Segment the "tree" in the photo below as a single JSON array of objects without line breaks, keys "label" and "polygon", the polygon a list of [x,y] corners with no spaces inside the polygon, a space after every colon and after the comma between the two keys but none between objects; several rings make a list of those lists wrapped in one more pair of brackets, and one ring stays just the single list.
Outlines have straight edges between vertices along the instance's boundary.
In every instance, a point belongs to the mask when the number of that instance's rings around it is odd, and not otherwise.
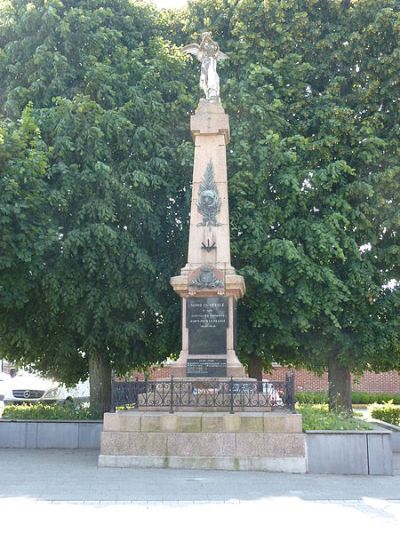
[{"label": "tree", "polygon": [[46,198],[48,194],[46,179],[48,168],[48,152],[45,144],[41,139],[39,130],[32,117],[32,109],[29,105],[24,111],[18,125],[6,120],[0,123],[0,252],[0,339],[10,338],[19,352],[30,348],[29,336],[26,335],[25,318],[31,314],[35,315],[35,303],[39,297],[38,285],[45,255],[49,247],[57,241],[57,234],[53,229],[46,207]]},{"label": "tree", "polygon": [[[17,361],[30,362],[70,382],[90,369],[93,405],[108,408],[111,366],[121,373],[131,366],[159,360],[178,349],[179,303],[169,287],[168,279],[184,262],[191,160],[191,144],[184,141],[197,78],[189,64],[161,35],[184,45],[209,28],[230,59],[221,65],[223,103],[231,118],[232,138],[228,153],[233,255],[247,283],[248,294],[239,307],[239,354],[257,372],[273,360],[329,371],[331,408],[350,408],[350,373],[400,367],[399,317],[399,239],[398,20],[397,0],[284,0],[196,0],[181,14],[158,16],[155,10],[143,4],[116,0],[67,1],[14,0],[0,12],[0,103],[3,116],[16,121],[30,101],[33,105],[31,113],[42,135],[35,145],[47,164],[34,183],[40,193],[32,195],[23,233],[27,249],[34,251],[19,266],[29,281],[15,305],[1,308],[1,351]],[[0,285],[18,287],[19,276],[0,269]],[[10,239],[15,225],[22,224],[17,212],[2,225]],[[6,265],[17,260],[4,244]],[[16,198],[0,203],[6,213]],[[18,192],[25,203],[26,187]]]},{"label": "tree", "polygon": [[233,259],[246,279],[247,294],[239,309],[239,354],[259,373],[262,366],[276,360],[283,363],[300,364],[316,370],[329,369],[330,407],[351,410],[351,373],[400,367],[399,316],[399,286],[389,288],[390,280],[399,279],[399,121],[396,29],[400,17],[393,0],[347,2],[319,0],[258,2],[254,0],[212,2],[205,0],[192,3],[182,26],[191,37],[210,26],[220,45],[230,56],[222,74],[223,101],[231,118],[232,137],[229,159]]},{"label": "tree", "polygon": [[[180,242],[172,242],[180,234],[185,221],[177,224],[175,202],[187,194],[183,186],[188,172],[179,154],[185,120],[182,103],[190,103],[180,74],[185,64],[180,55],[160,37],[156,10],[144,4],[115,0],[72,1],[14,0],[1,12],[0,49],[1,106],[4,115],[16,120],[29,101],[33,103],[32,111],[41,133],[47,165],[38,179],[37,210],[46,214],[39,223],[41,233],[52,235],[39,254],[32,256],[24,267],[29,269],[32,261],[38,263],[33,292],[16,305],[9,305],[1,309],[1,350],[8,358],[25,364],[30,363],[69,384],[90,373],[91,406],[103,413],[110,408],[111,368],[120,374],[132,367],[160,361],[177,349],[179,330],[179,303],[169,286],[169,278],[183,262],[180,256]],[[0,282],[18,283],[19,274],[1,269]],[[32,217],[27,217],[27,234],[35,223]],[[8,210],[13,199],[2,198],[1,202]],[[21,202],[25,201],[25,192],[21,190]],[[12,234],[12,220],[6,230]]]}]

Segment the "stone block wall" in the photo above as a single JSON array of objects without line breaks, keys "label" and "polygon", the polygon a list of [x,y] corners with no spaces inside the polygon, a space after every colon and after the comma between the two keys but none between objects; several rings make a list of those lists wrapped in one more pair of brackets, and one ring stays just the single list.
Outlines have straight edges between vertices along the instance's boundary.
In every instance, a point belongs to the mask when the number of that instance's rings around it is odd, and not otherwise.
[{"label": "stone block wall", "polygon": [[121,411],[116,413],[105,414],[99,461],[99,466],[124,467],[155,467],[242,470],[256,470],[304,473],[306,469],[305,446],[305,437],[302,431],[301,415],[284,413],[190,413],[180,412],[176,414],[133,411]]}]

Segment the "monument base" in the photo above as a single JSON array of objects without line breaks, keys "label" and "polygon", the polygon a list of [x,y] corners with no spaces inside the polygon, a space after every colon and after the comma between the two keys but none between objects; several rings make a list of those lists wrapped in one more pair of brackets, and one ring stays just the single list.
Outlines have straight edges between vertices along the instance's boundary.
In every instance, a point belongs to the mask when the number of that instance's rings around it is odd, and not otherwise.
[{"label": "monument base", "polygon": [[302,431],[302,419],[300,414],[255,412],[230,414],[226,413],[182,412],[172,414],[161,412],[120,411],[115,413],[105,413],[104,418],[104,430],[102,434],[99,467],[131,467],[176,468],[230,470],[254,470],[275,472],[306,473],[305,437]]}]

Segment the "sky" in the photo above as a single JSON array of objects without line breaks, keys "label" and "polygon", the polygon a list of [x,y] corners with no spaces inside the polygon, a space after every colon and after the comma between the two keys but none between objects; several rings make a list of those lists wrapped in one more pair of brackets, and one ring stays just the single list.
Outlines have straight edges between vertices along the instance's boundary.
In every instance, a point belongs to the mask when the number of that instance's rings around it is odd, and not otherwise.
[{"label": "sky", "polygon": [[162,8],[179,8],[184,6],[187,4],[188,0],[151,0],[157,7]]}]

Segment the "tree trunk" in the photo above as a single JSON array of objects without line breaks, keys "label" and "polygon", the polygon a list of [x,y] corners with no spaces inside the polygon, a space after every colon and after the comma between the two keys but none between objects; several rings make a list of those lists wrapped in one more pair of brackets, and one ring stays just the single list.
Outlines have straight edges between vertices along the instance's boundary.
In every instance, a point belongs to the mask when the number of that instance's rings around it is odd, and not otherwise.
[{"label": "tree trunk", "polygon": [[109,362],[102,354],[97,353],[89,355],[89,371],[90,393],[90,405],[92,410],[102,416],[105,412],[109,412],[111,409],[111,366]]},{"label": "tree trunk", "polygon": [[255,354],[253,354],[249,357],[248,370],[249,377],[257,379],[257,381],[262,381],[263,377],[263,361],[261,357]]},{"label": "tree trunk", "polygon": [[349,369],[340,365],[337,359],[336,355],[331,355],[328,360],[328,371],[329,393],[329,410],[337,412],[344,411],[350,414],[352,413],[352,393],[351,374]]}]

